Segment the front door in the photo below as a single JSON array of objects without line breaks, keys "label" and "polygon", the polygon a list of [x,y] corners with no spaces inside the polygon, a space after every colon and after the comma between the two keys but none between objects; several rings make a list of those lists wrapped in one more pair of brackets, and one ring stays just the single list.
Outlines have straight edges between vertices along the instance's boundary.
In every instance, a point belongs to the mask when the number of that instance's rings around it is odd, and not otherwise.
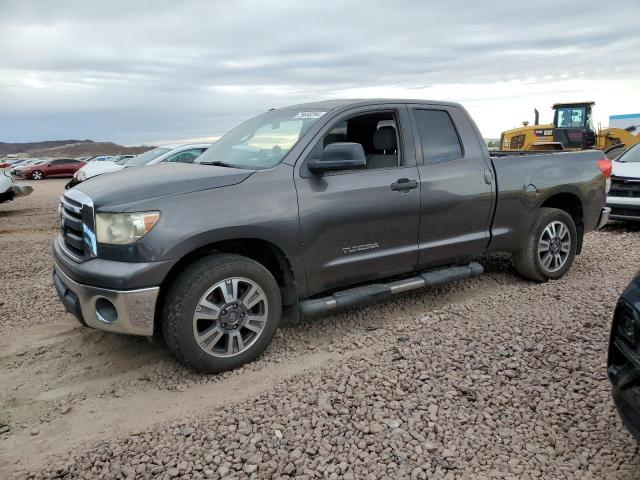
[{"label": "front door", "polygon": [[318,157],[326,145],[335,142],[354,142],[362,145],[367,157],[367,168],[342,172],[327,173],[320,176],[312,174],[302,166],[296,177],[301,230],[305,253],[308,286],[310,295],[329,289],[412,271],[418,260],[418,225],[420,206],[420,190],[407,108],[401,105],[389,105],[379,108],[355,109],[336,118],[312,143],[313,147],[306,159]]},{"label": "front door", "polygon": [[67,164],[67,160],[59,159],[51,161],[49,165],[48,170],[47,176],[59,176],[66,175],[69,165]]}]

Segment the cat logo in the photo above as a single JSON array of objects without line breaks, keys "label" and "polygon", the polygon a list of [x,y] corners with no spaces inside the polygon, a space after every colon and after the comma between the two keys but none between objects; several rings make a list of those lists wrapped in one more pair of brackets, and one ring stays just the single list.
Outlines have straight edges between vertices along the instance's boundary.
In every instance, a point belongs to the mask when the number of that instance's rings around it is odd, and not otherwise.
[{"label": "cat logo", "polygon": [[535,135],[539,137],[542,136],[553,136],[553,130],[551,129],[535,129],[534,131]]}]

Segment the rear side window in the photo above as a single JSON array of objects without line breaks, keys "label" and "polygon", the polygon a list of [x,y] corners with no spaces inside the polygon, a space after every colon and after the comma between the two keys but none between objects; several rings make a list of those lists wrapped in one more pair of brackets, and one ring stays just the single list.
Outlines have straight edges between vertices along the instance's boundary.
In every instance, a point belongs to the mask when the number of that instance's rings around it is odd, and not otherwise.
[{"label": "rear side window", "polygon": [[416,122],[421,143],[424,162],[428,164],[435,164],[449,161],[462,157],[462,150],[459,138],[453,123],[448,113],[442,110],[415,110],[414,115]]}]

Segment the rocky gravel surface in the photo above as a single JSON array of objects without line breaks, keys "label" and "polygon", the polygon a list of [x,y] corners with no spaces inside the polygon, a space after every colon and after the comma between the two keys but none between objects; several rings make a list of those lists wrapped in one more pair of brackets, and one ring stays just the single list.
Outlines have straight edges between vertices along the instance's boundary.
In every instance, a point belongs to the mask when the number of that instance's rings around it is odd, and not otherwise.
[{"label": "rocky gravel surface", "polygon": [[57,203],[67,179],[60,180],[47,180],[37,183],[23,181],[36,187],[31,195],[0,204],[0,292],[0,332],[12,328],[49,322],[53,319],[62,317],[66,312],[59,302],[50,302],[52,281],[51,276],[52,269],[51,252],[52,241],[57,232]]},{"label": "rocky gravel surface", "polygon": [[33,306],[15,302],[9,310],[0,310],[0,402],[0,478],[124,478],[249,478],[414,479],[551,478],[640,479],[640,455],[637,444],[620,424],[611,401],[605,372],[608,334],[615,299],[640,266],[640,227],[615,225],[586,237],[584,251],[565,279],[540,285],[518,279],[506,258],[490,258],[488,275],[433,289],[414,292],[393,301],[322,318],[280,330],[268,351],[256,362],[225,375],[203,376],[175,362],[160,343],[81,329],[65,313],[56,313],[54,292],[47,290],[49,269],[35,269],[28,279],[9,269],[22,289],[43,288]]}]

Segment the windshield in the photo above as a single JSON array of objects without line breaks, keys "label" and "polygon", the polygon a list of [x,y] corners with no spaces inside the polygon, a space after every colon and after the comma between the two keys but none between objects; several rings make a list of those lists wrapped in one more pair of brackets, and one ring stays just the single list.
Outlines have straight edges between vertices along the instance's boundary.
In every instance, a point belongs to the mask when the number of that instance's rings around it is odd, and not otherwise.
[{"label": "windshield", "polygon": [[132,158],[130,158],[120,164],[128,166],[140,166],[145,165],[155,159],[171,150],[168,148],[160,147],[155,149],[151,150]]},{"label": "windshield", "polygon": [[562,128],[581,128],[585,126],[585,107],[562,107],[557,109],[557,127]]},{"label": "windshield", "polygon": [[622,154],[616,161],[624,163],[640,163],[640,144],[638,144],[631,148]]},{"label": "windshield", "polygon": [[121,155],[120,156],[116,156],[112,157],[111,158],[110,160],[117,164],[121,165],[126,163],[129,160],[133,158],[134,157],[129,156]]},{"label": "windshield", "polygon": [[297,142],[325,112],[316,110],[271,110],[247,121],[222,137],[197,158],[194,163],[206,164],[220,162],[230,166],[238,168],[261,169],[270,168],[278,164]]}]

